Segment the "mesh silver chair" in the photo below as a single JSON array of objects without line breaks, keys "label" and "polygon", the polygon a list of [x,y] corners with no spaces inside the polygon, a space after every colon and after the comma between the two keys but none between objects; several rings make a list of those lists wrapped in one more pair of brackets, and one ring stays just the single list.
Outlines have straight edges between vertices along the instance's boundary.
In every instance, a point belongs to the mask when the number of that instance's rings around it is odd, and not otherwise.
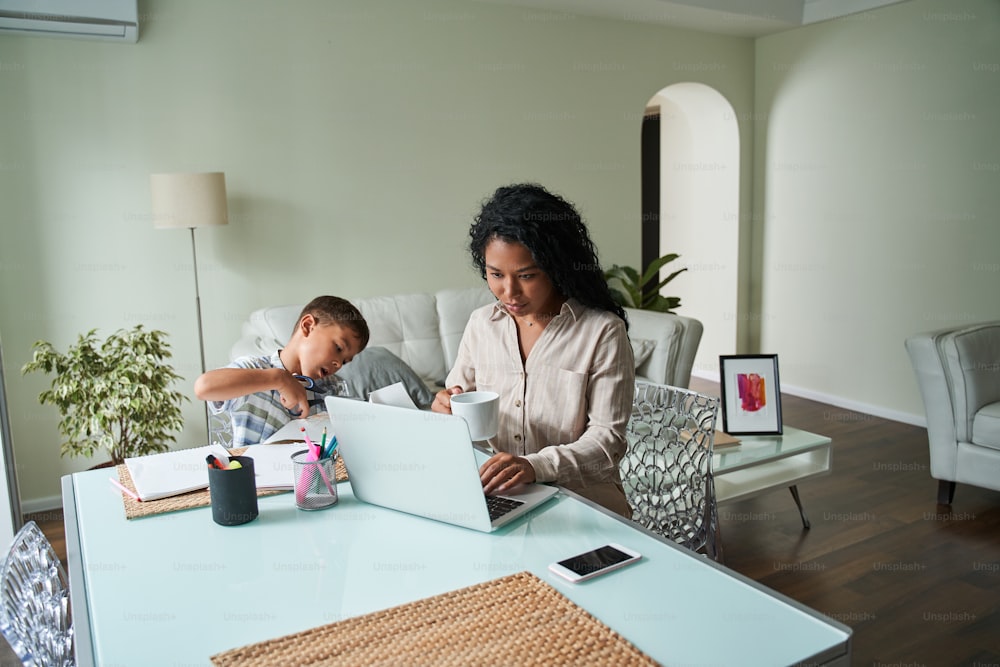
[{"label": "mesh silver chair", "polygon": [[34,667],[68,667],[74,664],[73,643],[68,584],[65,570],[45,536],[34,521],[28,521],[14,538],[10,551],[0,571],[0,631],[24,665]]},{"label": "mesh silver chair", "polygon": [[626,496],[633,512],[632,520],[658,534],[694,551],[702,551],[715,560],[723,561],[712,473],[713,444],[719,399],[672,386],[636,382],[632,414],[627,429],[627,450],[619,465]]}]

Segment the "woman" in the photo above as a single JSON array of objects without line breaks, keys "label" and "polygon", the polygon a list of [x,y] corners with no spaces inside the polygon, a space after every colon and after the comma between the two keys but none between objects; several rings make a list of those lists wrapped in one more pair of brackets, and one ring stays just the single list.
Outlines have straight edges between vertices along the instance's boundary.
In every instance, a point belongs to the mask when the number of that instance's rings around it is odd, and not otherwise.
[{"label": "woman", "polygon": [[632,410],[634,367],[625,313],[611,296],[586,227],[572,204],[532,183],[500,187],[483,206],[470,229],[470,251],[474,263],[498,302],[473,312],[463,336],[455,364],[431,409],[450,413],[450,396],[464,391],[489,390],[500,394],[500,425],[498,435],[489,441],[496,453],[479,469],[485,493],[502,493],[524,482],[556,482],[626,517],[630,515],[617,467],[625,449],[625,429]]}]

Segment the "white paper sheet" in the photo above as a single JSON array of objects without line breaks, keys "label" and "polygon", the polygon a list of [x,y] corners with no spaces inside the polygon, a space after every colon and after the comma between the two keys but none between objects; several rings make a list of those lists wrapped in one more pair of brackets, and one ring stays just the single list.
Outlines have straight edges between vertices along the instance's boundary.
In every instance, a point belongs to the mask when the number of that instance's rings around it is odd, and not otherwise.
[{"label": "white paper sheet", "polygon": [[125,459],[125,463],[140,498],[145,501],[158,499],[208,487],[208,478],[206,458],[210,453],[228,463],[228,452],[219,445],[206,445],[206,446]]},{"label": "white paper sheet", "polygon": [[293,453],[306,449],[304,443],[289,443],[287,444],[264,444],[248,446],[243,456],[253,458],[256,485],[257,489],[291,489],[293,485],[293,476],[292,463],[290,458]]},{"label": "white paper sheet", "polygon": [[289,441],[304,442],[305,438],[301,429],[305,426],[305,432],[317,445],[321,441],[324,428],[330,429],[329,415],[324,412],[305,419],[296,419],[289,422],[265,440],[262,444],[278,443]]},{"label": "white paper sheet", "polygon": [[400,381],[369,393],[369,402],[377,404],[382,404],[414,409],[418,408],[408,393],[403,382]]}]

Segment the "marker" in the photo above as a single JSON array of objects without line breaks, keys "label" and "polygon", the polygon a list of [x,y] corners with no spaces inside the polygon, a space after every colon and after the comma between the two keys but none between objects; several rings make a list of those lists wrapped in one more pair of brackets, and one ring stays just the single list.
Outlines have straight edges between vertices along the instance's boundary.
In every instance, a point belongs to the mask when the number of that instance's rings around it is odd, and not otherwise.
[{"label": "marker", "polygon": [[319,458],[321,454],[320,448],[313,442],[306,431],[305,427],[300,427],[300,431],[304,434],[304,438],[307,445],[311,453],[313,453],[316,458]]},{"label": "marker", "polygon": [[228,468],[222,464],[214,455],[210,454],[206,456],[206,461],[209,466],[218,469],[222,470],[226,470]]},{"label": "marker", "polygon": [[139,495],[123,485],[117,480],[113,478],[109,478],[110,482],[124,493],[140,503],[143,500],[138,496]]},{"label": "marker", "polygon": [[321,456],[322,458],[322,452],[326,450],[327,436],[327,427],[323,428],[322,436],[321,445],[320,443]]}]

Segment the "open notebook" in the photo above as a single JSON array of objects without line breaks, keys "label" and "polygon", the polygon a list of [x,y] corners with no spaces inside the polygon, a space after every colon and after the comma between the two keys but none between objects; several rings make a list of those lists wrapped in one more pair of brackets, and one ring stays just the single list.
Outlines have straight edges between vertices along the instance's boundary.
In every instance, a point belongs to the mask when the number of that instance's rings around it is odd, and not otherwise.
[{"label": "open notebook", "polygon": [[[146,501],[168,497],[208,487],[208,478],[206,456],[212,454],[225,461],[229,460],[227,450],[218,445],[199,447],[125,459],[125,463],[140,499]],[[243,455],[254,459],[254,469],[257,489],[291,489],[293,477],[290,455],[304,448],[302,441],[298,443],[255,445],[247,447]]]},{"label": "open notebook", "polygon": [[[303,430],[315,443],[321,441],[324,430],[329,428],[330,424],[329,416],[325,411],[305,418],[293,419],[265,440],[264,444],[281,443],[292,441],[304,442]],[[401,381],[369,393],[369,402],[417,409]]]}]

